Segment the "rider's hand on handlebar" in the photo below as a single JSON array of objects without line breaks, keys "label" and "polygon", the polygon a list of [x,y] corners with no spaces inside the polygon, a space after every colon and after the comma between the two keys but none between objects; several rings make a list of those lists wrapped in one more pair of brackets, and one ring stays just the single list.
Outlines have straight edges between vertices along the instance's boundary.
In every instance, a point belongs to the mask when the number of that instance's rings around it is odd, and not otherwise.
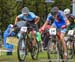
[{"label": "rider's hand on handlebar", "polygon": [[43,27],[41,29],[43,32],[45,28]]},{"label": "rider's hand on handlebar", "polygon": [[40,34],[41,33],[44,31],[44,27],[41,27],[39,30]]},{"label": "rider's hand on handlebar", "polygon": [[67,27],[68,26],[64,25],[61,27],[63,29]]}]

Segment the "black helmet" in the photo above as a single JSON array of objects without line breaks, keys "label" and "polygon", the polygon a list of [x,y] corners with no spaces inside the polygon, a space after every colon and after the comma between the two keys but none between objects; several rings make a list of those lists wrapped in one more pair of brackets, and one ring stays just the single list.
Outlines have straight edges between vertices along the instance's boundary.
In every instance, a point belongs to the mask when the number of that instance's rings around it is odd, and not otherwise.
[{"label": "black helmet", "polygon": [[29,11],[28,7],[24,7],[22,10],[22,14],[28,14],[29,12]]},{"label": "black helmet", "polygon": [[51,10],[51,14],[54,16],[57,14],[59,9],[57,8],[59,7],[53,7]]}]

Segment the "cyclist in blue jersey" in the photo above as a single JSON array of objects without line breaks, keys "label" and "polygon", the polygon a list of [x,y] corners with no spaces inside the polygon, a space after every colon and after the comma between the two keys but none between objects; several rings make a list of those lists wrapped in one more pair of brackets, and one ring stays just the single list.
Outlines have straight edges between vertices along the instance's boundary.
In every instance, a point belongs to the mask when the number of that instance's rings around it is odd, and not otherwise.
[{"label": "cyclist in blue jersey", "polygon": [[[40,17],[35,15],[34,13],[29,11],[28,7],[24,7],[22,10],[22,14],[18,15],[15,20],[15,24],[19,21],[21,20],[29,22],[31,25],[35,30],[36,31],[38,32],[38,26],[37,25],[40,19]],[[32,41],[33,45],[34,47],[36,42],[35,38],[35,35],[32,31],[33,43]]]},{"label": "cyclist in blue jersey", "polygon": [[54,28],[60,29],[61,34],[60,35],[60,39],[62,43],[62,45],[64,49],[64,59],[68,58],[67,57],[67,51],[66,44],[64,40],[64,36],[66,31],[66,28],[70,23],[66,16],[65,16],[63,11],[59,10],[59,8],[58,7],[54,7],[51,9],[51,13],[49,13],[47,19],[42,28],[43,29],[44,29],[46,25],[52,21],[53,21],[51,28],[52,27],[56,27]]}]

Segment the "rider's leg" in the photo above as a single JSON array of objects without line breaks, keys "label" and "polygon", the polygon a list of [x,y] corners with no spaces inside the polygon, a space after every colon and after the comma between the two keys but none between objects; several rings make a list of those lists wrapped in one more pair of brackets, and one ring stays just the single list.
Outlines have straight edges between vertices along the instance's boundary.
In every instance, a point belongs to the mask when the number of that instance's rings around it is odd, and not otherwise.
[{"label": "rider's leg", "polygon": [[36,45],[36,41],[35,32],[31,31],[33,32],[31,33],[32,35],[32,39],[33,37],[32,42],[32,46],[35,46]]},{"label": "rider's leg", "polygon": [[32,25],[32,26],[34,30],[32,32],[32,36],[33,40],[32,43],[34,47],[36,44],[36,32],[40,31],[38,30],[38,26],[35,24]]},{"label": "rider's leg", "polygon": [[64,59],[67,59],[67,50],[66,43],[64,39],[64,34],[65,36],[66,29],[62,29],[61,32],[60,38],[62,43],[62,45],[64,49]]}]

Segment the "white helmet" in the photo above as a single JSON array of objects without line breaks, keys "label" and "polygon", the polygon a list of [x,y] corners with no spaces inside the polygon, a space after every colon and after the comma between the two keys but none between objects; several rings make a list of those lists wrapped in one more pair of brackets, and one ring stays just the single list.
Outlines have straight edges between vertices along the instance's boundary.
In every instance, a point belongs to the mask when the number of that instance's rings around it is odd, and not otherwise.
[{"label": "white helmet", "polygon": [[65,15],[70,14],[70,9],[68,8],[67,7],[64,11],[64,13]]}]

